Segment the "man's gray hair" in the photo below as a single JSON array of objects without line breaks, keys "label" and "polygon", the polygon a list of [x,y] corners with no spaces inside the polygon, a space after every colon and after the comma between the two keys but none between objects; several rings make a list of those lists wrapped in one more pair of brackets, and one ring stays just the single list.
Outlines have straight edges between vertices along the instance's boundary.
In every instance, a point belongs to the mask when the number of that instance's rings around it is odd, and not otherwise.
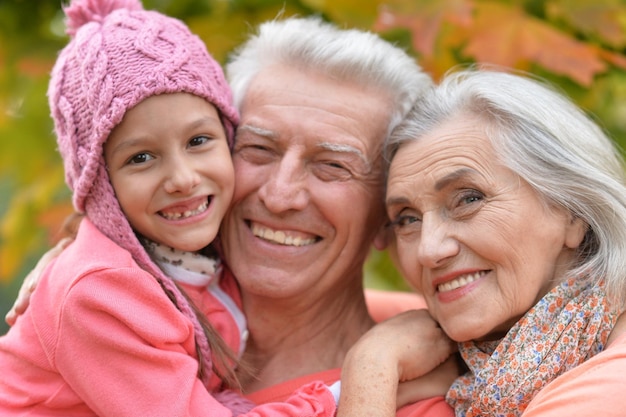
[{"label": "man's gray hair", "polygon": [[379,89],[389,95],[394,108],[386,109],[387,103],[381,103],[381,110],[390,111],[390,124],[387,134],[402,120],[418,97],[432,85],[432,81],[411,56],[402,49],[389,43],[373,33],[355,29],[342,29],[317,17],[306,17],[267,21],[259,26],[257,33],[253,35],[234,52],[226,66],[226,73],[234,95],[235,105],[241,109],[242,102],[251,81],[264,68],[279,64],[308,71],[369,88]]}]

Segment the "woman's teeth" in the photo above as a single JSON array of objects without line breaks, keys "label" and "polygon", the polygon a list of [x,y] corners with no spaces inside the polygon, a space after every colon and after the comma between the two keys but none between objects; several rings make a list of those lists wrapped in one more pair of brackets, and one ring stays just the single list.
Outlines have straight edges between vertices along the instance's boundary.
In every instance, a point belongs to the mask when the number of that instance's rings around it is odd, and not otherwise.
[{"label": "woman's teeth", "polygon": [[473,274],[464,275],[451,281],[441,284],[436,287],[439,292],[444,292],[453,290],[464,286],[479,279],[483,274],[483,272],[477,272]]}]

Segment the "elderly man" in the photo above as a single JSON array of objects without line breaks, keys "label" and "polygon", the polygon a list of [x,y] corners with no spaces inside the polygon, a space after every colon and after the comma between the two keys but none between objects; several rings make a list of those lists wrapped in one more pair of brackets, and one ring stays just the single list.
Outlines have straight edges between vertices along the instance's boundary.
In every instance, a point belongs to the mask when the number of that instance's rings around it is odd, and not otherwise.
[{"label": "elderly man", "polygon": [[[238,129],[233,157],[236,177],[236,189],[230,212],[225,219],[221,235],[226,261],[240,284],[250,335],[243,361],[259,372],[252,378],[243,380],[244,390],[257,402],[281,399],[304,380],[320,378],[330,382],[339,378],[339,368],[347,351],[358,338],[374,324],[367,311],[363,289],[363,266],[372,244],[383,248],[385,215],[383,207],[384,165],[380,152],[383,141],[407,112],[410,106],[432,82],[405,52],[369,33],[355,30],[341,30],[315,19],[288,19],[266,23],[238,51],[226,69],[242,118]],[[450,352],[444,338],[424,338],[433,352]]]},{"label": "elderly man", "polygon": [[[381,151],[383,142],[426,88],[431,86],[431,80],[405,52],[373,34],[356,30],[341,30],[316,18],[291,18],[267,22],[234,55],[226,70],[241,117],[233,153],[236,181],[234,198],[220,235],[228,270],[239,281],[249,334],[243,362],[254,373],[241,375],[243,391],[256,403],[280,401],[305,382],[320,379],[330,385],[339,379],[342,362],[349,349],[374,323],[367,309],[363,288],[363,265],[373,244],[380,249],[385,247],[385,216],[383,203],[384,167]],[[451,345],[438,328],[425,326],[415,336],[415,343],[424,343],[424,351],[432,353],[433,363],[439,363],[450,354]],[[402,409],[399,415],[453,415],[440,396]],[[416,307],[422,307],[417,298],[411,298]]]}]

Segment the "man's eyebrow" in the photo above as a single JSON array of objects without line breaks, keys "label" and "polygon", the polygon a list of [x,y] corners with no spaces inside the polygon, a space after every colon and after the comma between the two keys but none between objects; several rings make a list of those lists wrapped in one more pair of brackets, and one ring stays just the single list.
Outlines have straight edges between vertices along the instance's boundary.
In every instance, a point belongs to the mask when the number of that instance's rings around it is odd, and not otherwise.
[{"label": "man's eyebrow", "polygon": [[278,138],[278,134],[276,132],[256,126],[248,124],[245,125],[241,125],[236,128],[240,131],[248,131],[256,135],[272,139]]},{"label": "man's eyebrow", "polygon": [[368,170],[372,169],[371,168],[371,164],[364,155],[362,151],[350,145],[325,142],[318,143],[318,147],[331,151],[335,152],[348,153],[353,154],[357,156],[365,163]]}]

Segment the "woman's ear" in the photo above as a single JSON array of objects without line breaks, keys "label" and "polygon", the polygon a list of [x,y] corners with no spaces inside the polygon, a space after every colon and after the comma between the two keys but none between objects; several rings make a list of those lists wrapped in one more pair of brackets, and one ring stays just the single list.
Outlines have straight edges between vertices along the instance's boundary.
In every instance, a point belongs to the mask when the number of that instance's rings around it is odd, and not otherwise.
[{"label": "woman's ear", "polygon": [[565,246],[571,249],[578,248],[582,242],[589,227],[587,223],[582,219],[578,217],[572,215],[570,221],[569,225],[567,226],[565,240]]}]

